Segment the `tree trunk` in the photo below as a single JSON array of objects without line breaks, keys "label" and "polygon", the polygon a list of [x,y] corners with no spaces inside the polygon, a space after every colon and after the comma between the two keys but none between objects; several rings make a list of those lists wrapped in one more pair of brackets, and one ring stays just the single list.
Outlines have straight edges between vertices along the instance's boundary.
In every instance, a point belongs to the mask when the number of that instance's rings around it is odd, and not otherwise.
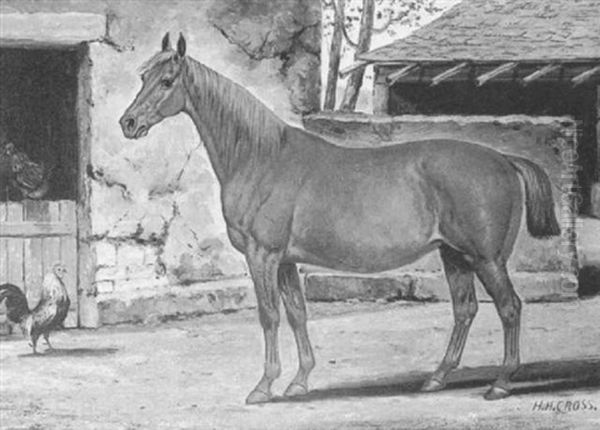
[{"label": "tree trunk", "polygon": [[[363,0],[363,7],[360,25],[359,36],[357,47],[355,51],[355,59],[360,54],[368,51],[370,47],[373,24],[374,16],[374,0]],[[354,111],[355,109],[360,89],[362,84],[365,68],[361,67],[352,73],[348,80],[342,104],[339,110],[346,111]]]},{"label": "tree trunk", "polygon": [[323,110],[335,110],[336,96],[339,69],[343,36],[344,14],[345,0],[338,0],[337,5],[336,4],[336,0],[331,0],[334,8],[334,25],[329,54],[329,59],[327,83]]}]

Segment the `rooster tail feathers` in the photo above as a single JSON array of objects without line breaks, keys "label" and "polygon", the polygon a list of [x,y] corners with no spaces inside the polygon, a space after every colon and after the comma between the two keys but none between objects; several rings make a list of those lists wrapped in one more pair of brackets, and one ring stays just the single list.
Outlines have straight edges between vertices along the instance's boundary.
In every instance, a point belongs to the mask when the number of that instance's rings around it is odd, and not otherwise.
[{"label": "rooster tail feathers", "polygon": [[7,319],[14,323],[22,323],[30,313],[26,296],[19,287],[9,283],[0,285],[0,303],[6,299]]}]

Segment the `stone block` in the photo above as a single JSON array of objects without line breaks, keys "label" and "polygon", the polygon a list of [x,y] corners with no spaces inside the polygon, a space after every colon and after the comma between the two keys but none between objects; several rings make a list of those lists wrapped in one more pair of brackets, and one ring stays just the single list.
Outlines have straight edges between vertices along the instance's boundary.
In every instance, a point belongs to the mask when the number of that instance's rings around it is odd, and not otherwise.
[{"label": "stone block", "polygon": [[111,280],[104,280],[95,283],[97,294],[108,294],[113,292],[114,290],[114,282]]},{"label": "stone block", "polygon": [[143,266],[145,257],[145,250],[143,246],[137,245],[124,244],[119,246],[117,250],[117,262],[118,266],[122,267],[137,266]]},{"label": "stone block", "polygon": [[98,267],[95,274],[95,279],[97,282],[101,281],[110,280],[114,280],[117,276],[118,270],[116,266],[111,266],[109,267]]},{"label": "stone block", "polygon": [[229,312],[241,309],[253,308],[257,305],[250,278],[239,278],[226,280],[192,284],[187,286],[165,286],[154,287],[150,290],[146,289],[131,290],[126,294],[117,291],[111,296],[99,298],[100,317],[102,324],[114,324],[128,322],[139,323],[143,322],[154,323],[161,320],[221,312]]},{"label": "stone block", "polygon": [[93,246],[95,246],[96,258],[96,264],[99,266],[105,266],[107,267],[116,265],[117,258],[116,247],[112,243],[106,242],[98,242]]},{"label": "stone block", "polygon": [[[449,286],[442,272],[416,272],[366,276],[347,273],[319,273],[313,272],[306,275],[304,281],[306,297],[312,301],[331,301],[350,300],[371,301],[380,300],[391,301],[400,300],[433,301],[450,301]],[[571,300],[577,298],[577,279],[573,273],[539,272],[533,273],[517,272],[510,275],[518,295],[526,302]],[[479,281],[475,282],[477,296],[480,301],[490,301],[491,299]]]}]

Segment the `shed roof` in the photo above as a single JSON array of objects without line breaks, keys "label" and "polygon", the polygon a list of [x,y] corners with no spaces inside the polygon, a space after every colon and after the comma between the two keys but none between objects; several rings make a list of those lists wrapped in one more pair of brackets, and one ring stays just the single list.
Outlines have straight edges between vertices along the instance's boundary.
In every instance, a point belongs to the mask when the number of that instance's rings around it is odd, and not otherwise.
[{"label": "shed roof", "polygon": [[525,61],[592,61],[600,59],[600,0],[463,0],[430,24],[423,27],[407,37],[360,55],[358,59],[370,62],[457,61],[463,60],[480,62]]}]

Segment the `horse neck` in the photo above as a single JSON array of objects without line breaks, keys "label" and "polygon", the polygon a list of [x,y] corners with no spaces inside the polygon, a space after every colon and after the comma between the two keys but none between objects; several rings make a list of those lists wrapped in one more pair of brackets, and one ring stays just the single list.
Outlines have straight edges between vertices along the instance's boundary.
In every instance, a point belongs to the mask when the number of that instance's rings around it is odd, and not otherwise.
[{"label": "horse neck", "polygon": [[185,110],[194,122],[202,140],[206,147],[211,162],[219,180],[222,184],[241,172],[255,172],[257,167],[270,163],[279,152],[286,124],[246,90],[209,68],[193,60],[188,57],[184,80],[188,95]]}]

